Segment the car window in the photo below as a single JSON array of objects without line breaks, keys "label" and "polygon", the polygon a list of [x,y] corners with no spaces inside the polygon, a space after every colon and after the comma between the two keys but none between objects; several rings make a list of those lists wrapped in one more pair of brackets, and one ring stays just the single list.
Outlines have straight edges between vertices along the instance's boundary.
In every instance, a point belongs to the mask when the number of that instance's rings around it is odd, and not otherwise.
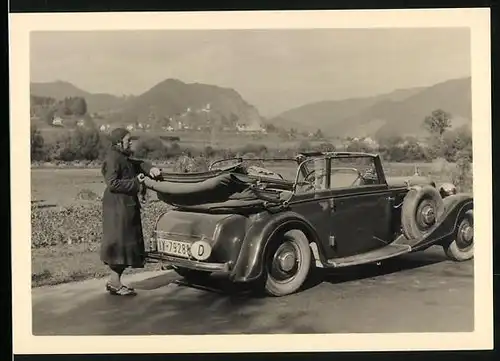
[{"label": "car window", "polygon": [[327,173],[326,162],[326,158],[311,158],[305,162],[302,166],[305,174],[303,172],[299,172],[298,181],[296,192],[301,193],[315,192],[324,190],[328,189],[327,182],[326,184],[327,179],[326,175]]},{"label": "car window", "polygon": [[335,158],[331,160],[330,179],[330,189],[337,189],[357,187],[376,184],[380,184],[380,180],[376,169],[374,159],[371,157],[351,157],[347,158]]}]

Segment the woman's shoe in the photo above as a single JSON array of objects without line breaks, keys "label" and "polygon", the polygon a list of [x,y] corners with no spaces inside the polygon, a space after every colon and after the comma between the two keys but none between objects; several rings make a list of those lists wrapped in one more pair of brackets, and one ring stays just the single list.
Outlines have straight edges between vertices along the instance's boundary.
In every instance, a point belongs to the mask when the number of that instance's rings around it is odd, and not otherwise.
[{"label": "woman's shoe", "polygon": [[115,288],[117,287],[111,286],[108,282],[106,285],[106,289],[111,295],[126,296],[133,296],[137,294],[134,289],[129,288],[125,286],[121,286],[120,288]]}]

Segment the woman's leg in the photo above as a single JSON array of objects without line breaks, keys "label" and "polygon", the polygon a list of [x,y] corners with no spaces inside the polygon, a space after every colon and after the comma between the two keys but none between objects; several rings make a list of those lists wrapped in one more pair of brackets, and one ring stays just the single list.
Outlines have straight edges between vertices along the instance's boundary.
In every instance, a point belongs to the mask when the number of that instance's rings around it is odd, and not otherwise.
[{"label": "woman's leg", "polygon": [[115,288],[118,289],[122,287],[121,278],[126,266],[118,265],[110,265],[109,267],[111,271],[109,282],[110,285]]}]

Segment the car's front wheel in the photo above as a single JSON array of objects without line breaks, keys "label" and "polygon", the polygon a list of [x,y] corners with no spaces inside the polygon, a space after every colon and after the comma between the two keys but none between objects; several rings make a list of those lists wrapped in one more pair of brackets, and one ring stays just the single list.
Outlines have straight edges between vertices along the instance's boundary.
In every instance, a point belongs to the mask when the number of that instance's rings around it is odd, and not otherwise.
[{"label": "car's front wheel", "polygon": [[295,230],[287,231],[280,239],[275,239],[269,246],[266,253],[265,274],[265,290],[268,295],[279,297],[294,293],[302,286],[308,275],[311,265],[311,251],[307,237],[301,231]]},{"label": "car's front wheel", "polygon": [[446,252],[447,257],[454,261],[460,262],[469,260],[473,258],[474,252],[474,242],[473,215],[473,211],[468,211],[460,220],[458,223],[457,229],[452,240],[444,246],[445,254]]}]

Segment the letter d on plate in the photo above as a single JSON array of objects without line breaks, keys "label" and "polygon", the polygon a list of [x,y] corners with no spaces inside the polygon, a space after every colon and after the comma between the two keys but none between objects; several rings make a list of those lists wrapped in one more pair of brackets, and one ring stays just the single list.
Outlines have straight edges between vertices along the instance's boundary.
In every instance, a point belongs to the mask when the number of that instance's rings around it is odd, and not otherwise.
[{"label": "letter d on plate", "polygon": [[211,252],[211,247],[209,243],[205,241],[197,241],[192,244],[191,249],[191,255],[198,260],[205,260],[210,256]]}]

